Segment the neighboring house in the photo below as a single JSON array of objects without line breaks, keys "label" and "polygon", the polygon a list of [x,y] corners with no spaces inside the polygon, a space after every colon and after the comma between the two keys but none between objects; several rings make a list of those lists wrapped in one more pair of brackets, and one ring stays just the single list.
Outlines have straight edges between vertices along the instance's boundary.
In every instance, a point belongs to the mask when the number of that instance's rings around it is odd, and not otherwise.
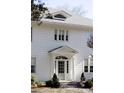
[{"label": "neighboring house", "polygon": [[93,29],[92,20],[89,19],[81,16],[76,15],[66,11],[60,10],[50,10],[53,16],[53,18],[45,17],[43,19],[42,18],[40,22],[32,21],[31,42],[31,70],[32,74],[36,75],[37,79],[43,81],[50,80],[55,72],[60,80],[71,81],[80,81],[80,77],[82,72],[84,72],[87,79],[91,79],[92,78],[93,70],[93,60],[91,55],[89,54],[92,54],[92,48],[91,50],[88,46],[87,48],[87,41],[89,37],[93,32]]}]

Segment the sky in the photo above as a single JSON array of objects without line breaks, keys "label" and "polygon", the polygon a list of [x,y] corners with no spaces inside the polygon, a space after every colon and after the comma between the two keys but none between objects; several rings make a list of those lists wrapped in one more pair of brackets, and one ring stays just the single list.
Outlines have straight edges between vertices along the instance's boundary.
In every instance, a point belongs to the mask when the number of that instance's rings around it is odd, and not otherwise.
[{"label": "sky", "polygon": [[79,8],[81,12],[85,12],[80,15],[82,15],[91,19],[92,19],[92,14],[93,16],[92,11],[92,6],[93,0],[39,0],[40,2],[44,2],[47,7],[56,8],[60,8],[64,7],[66,9],[71,10],[75,8]]}]

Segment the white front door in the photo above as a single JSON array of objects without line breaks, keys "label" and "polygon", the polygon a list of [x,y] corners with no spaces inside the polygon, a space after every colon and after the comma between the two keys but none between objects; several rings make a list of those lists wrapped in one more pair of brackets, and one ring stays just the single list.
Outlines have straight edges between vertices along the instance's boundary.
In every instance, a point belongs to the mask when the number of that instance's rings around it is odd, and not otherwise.
[{"label": "white front door", "polygon": [[58,61],[58,76],[59,80],[65,80],[65,61]]}]

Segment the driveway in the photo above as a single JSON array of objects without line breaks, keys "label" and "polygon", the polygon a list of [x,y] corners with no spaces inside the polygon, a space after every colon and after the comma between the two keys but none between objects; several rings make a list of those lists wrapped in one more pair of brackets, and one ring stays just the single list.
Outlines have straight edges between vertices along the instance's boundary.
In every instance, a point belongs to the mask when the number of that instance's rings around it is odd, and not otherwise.
[{"label": "driveway", "polygon": [[35,89],[31,89],[31,93],[93,93],[92,90],[79,88],[33,88]]}]

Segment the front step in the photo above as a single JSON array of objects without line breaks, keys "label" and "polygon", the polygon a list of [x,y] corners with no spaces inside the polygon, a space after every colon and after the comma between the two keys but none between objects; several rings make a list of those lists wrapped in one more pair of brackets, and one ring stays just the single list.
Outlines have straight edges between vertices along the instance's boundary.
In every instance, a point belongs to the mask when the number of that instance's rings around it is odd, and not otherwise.
[{"label": "front step", "polygon": [[63,88],[80,88],[81,87],[79,82],[60,82],[60,87]]}]

